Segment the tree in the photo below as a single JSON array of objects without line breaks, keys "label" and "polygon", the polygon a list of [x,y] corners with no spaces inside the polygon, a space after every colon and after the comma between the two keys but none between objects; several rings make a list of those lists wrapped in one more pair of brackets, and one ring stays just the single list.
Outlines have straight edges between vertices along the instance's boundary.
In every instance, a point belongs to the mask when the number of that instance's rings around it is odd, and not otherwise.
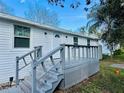
[{"label": "tree", "polygon": [[[63,8],[64,6],[64,4],[65,0],[48,0],[48,4],[49,3],[53,5],[59,6]],[[71,8],[76,8],[80,6],[81,5],[81,1],[79,0],[80,1],[76,0],[73,0],[73,1],[70,5]],[[91,0],[85,0],[86,4],[89,5],[91,2]],[[82,0],[83,1],[84,3],[84,0]],[[99,0],[101,1],[103,0]]]},{"label": "tree", "polygon": [[39,1],[35,1],[34,4],[30,3],[29,2],[28,11],[25,12],[25,17],[30,20],[35,21],[35,22],[49,25],[57,26],[59,24],[58,15],[54,12],[43,7],[37,2]]},{"label": "tree", "polygon": [[124,41],[123,39],[124,37],[124,31],[123,33],[124,27],[124,6],[122,6],[123,1],[119,0],[106,0],[103,4],[97,5],[92,8],[88,17],[90,18],[88,19],[92,19],[88,22],[88,26],[90,23],[89,30],[89,31],[93,31],[95,28],[96,32],[101,26],[103,26],[103,30],[101,38],[104,43],[106,43],[106,44],[110,50],[111,54],[111,58],[112,58],[112,54],[114,50],[114,48],[117,44],[121,44],[122,41]]},{"label": "tree", "polygon": [[80,27],[79,31],[84,34],[85,32],[86,34],[86,28],[87,27],[84,26]]},{"label": "tree", "polygon": [[12,14],[13,13],[13,9],[8,6],[1,0],[0,1],[0,12],[3,13]]}]

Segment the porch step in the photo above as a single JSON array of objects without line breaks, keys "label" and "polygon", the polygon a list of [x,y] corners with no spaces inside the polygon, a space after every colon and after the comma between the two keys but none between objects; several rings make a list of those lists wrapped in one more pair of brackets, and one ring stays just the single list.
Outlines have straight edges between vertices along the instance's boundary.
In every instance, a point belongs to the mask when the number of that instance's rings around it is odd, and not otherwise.
[{"label": "porch step", "polygon": [[[53,66],[53,68],[48,71],[48,72],[41,75],[41,73],[42,72],[38,71],[37,76],[37,81],[36,79],[37,85],[37,92],[40,93],[53,93],[53,92],[58,85],[61,81],[63,78],[63,74],[61,69],[59,66],[59,69],[55,69]],[[20,82],[19,86],[22,92],[23,93],[31,93],[32,88],[31,85],[32,87],[31,75],[27,77],[23,80],[25,81]],[[39,78],[40,77],[42,78]]]},{"label": "porch step", "polygon": [[[38,65],[40,66],[37,66],[36,77],[36,87],[37,85],[36,90],[37,90],[36,93],[53,93],[55,89],[61,81],[63,78],[63,72],[62,67],[60,63],[60,60],[56,60],[54,66],[53,64],[49,64],[49,62],[46,62],[48,63],[44,65],[48,65],[44,67],[48,69],[47,70],[46,72],[42,67],[43,66]],[[16,87],[15,87],[1,91],[0,92],[1,93],[32,93],[32,72],[30,71],[28,76],[25,77],[23,81],[20,81],[18,86]]]}]

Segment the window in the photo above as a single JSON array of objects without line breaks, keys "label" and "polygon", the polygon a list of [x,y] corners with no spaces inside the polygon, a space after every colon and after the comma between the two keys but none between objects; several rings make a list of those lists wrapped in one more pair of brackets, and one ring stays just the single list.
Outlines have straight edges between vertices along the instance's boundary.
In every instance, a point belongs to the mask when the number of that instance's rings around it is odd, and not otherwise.
[{"label": "window", "polygon": [[14,25],[14,47],[17,48],[29,48],[30,44],[30,29],[31,28],[22,26],[16,25]]},{"label": "window", "polygon": [[57,34],[56,33],[55,38],[59,38],[61,37]]},{"label": "window", "polygon": [[78,45],[78,37],[73,37],[74,45]]},{"label": "window", "polygon": [[90,46],[90,39],[87,39],[87,46]]}]

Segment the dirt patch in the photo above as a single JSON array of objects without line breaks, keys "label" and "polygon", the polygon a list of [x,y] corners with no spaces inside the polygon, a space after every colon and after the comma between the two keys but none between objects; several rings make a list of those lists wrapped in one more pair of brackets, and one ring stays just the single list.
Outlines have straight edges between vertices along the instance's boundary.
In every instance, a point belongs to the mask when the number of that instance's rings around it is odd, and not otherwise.
[{"label": "dirt patch", "polygon": [[7,89],[13,86],[15,86],[15,82],[14,81],[10,87],[10,83],[8,82],[7,82],[5,83],[0,84],[0,90]]},{"label": "dirt patch", "polygon": [[53,93],[64,93],[64,91],[62,90],[57,90]]},{"label": "dirt patch", "polygon": [[81,93],[81,87],[87,84],[90,84],[93,79],[95,79],[96,75],[96,74],[84,80],[76,85],[75,85],[70,88],[65,90],[65,91],[61,90],[57,90],[53,93]]}]

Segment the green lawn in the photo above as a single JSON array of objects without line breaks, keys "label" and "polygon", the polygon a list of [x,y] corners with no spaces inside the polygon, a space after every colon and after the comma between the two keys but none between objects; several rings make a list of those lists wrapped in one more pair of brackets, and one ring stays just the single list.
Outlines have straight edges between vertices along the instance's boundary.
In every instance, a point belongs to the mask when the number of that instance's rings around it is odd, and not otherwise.
[{"label": "green lawn", "polygon": [[96,74],[96,75],[92,77],[88,80],[84,81],[78,85],[77,85],[73,87],[68,90],[67,89],[67,93],[124,93],[124,70],[120,69],[120,75],[116,75],[115,73],[115,69],[117,68],[114,68],[110,67],[110,64],[117,63],[123,63],[118,60],[114,60],[116,61],[111,62],[108,60],[105,61],[101,61],[100,64],[100,72]]}]

